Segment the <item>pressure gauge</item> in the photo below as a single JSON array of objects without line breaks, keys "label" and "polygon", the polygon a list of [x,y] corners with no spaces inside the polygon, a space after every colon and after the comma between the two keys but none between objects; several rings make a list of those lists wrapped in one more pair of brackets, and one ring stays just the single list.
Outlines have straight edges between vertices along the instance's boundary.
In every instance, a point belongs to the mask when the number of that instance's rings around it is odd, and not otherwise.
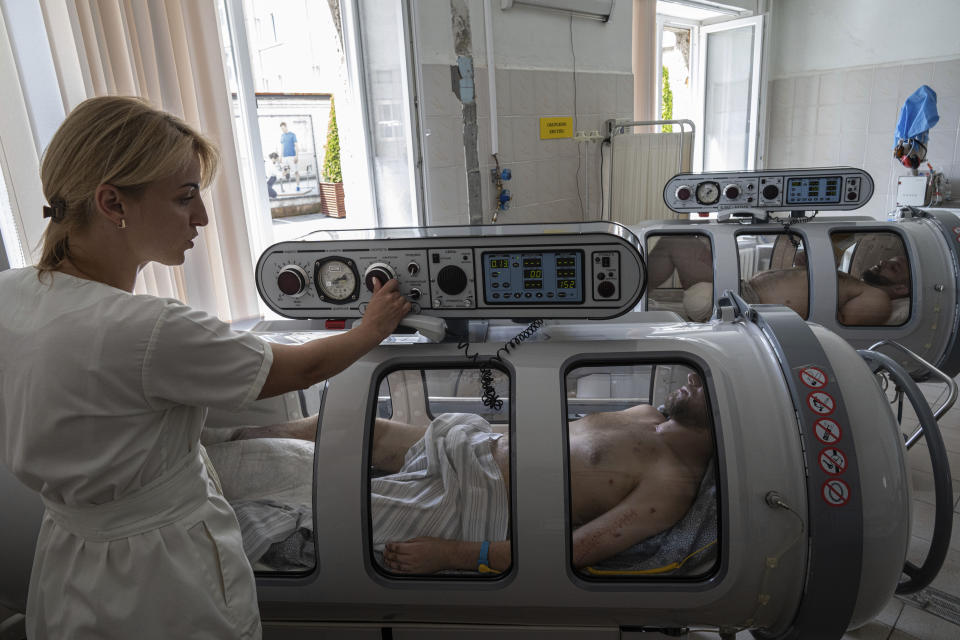
[{"label": "pressure gauge", "polygon": [[320,298],[325,301],[335,303],[346,303],[357,299],[359,279],[353,261],[347,258],[335,257],[329,257],[317,262],[315,279]]},{"label": "pressure gauge", "polygon": [[709,181],[698,183],[695,193],[698,204],[711,205],[719,201],[720,193],[720,189],[718,183]]}]

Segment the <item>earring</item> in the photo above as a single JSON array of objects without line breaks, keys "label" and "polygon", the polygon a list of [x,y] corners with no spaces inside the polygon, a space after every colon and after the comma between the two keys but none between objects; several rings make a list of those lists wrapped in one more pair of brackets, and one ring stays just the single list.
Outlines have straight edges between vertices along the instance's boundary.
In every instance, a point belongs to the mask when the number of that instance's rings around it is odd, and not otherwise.
[{"label": "earring", "polygon": [[125,229],[127,226],[126,220],[122,218],[118,226],[118,229]]}]

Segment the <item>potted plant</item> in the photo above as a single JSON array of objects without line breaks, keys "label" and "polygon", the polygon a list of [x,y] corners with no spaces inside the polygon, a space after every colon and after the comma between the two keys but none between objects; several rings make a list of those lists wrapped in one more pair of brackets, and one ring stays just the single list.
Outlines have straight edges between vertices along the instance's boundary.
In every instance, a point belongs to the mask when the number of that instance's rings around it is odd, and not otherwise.
[{"label": "potted plant", "polygon": [[331,96],[326,145],[320,187],[321,202],[322,212],[330,217],[345,218],[344,195],[340,156],[340,147],[334,100]]}]

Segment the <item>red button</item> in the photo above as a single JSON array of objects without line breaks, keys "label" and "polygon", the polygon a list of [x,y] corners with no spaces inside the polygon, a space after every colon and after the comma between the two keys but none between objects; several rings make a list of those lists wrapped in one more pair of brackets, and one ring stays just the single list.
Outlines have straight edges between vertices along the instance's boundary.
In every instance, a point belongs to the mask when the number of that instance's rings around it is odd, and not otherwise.
[{"label": "red button", "polygon": [[340,330],[345,329],[345,325],[346,323],[345,319],[329,319],[325,321],[325,328],[328,330]]}]

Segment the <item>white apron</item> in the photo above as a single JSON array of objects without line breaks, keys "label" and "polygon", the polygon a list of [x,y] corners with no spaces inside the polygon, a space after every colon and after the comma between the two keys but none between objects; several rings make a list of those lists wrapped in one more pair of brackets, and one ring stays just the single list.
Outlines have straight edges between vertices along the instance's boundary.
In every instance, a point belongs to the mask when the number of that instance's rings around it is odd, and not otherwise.
[{"label": "white apron", "polygon": [[253,575],[243,550],[236,517],[207,474],[199,450],[185,456],[167,472],[129,496],[101,505],[74,508],[45,499],[46,507],[34,561],[27,608],[28,636],[32,640],[106,638],[146,640],[154,638],[260,638],[261,634]]}]

